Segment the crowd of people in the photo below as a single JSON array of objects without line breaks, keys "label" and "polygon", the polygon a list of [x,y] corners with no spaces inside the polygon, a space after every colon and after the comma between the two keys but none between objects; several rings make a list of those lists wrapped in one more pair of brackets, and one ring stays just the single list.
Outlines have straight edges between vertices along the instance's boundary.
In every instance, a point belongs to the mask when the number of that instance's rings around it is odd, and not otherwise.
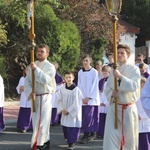
[{"label": "crowd of people", "polygon": [[[135,64],[131,64],[128,60],[131,52],[129,46],[123,44],[118,45],[117,52],[118,67],[114,70],[113,66],[114,62],[113,53],[109,53],[107,57],[110,63],[104,64],[100,60],[96,61],[94,67],[92,67],[92,59],[88,54],[81,56],[82,68],[79,70],[77,83],[74,83],[75,77],[74,73],[69,70],[65,72],[63,77],[58,72],[58,63],[54,62],[50,63],[47,59],[49,55],[49,46],[42,44],[38,46],[37,55],[37,61],[32,63],[26,67],[16,89],[19,95],[20,93],[20,107],[18,116],[17,127],[20,131],[25,132],[29,130],[33,130],[31,145],[32,150],[45,150],[50,148],[50,126],[61,124],[64,137],[67,143],[67,149],[70,150],[74,149],[77,141],[82,144],[85,144],[97,137],[103,139],[103,150],[150,150],[149,140],[150,142],[150,114],[149,87],[150,77],[149,79],[150,70],[149,65],[144,63],[144,57],[142,54],[138,54]],[[0,97],[1,98],[0,105],[0,132],[5,128],[5,126],[3,115],[4,97],[4,87],[3,80],[0,75],[0,90],[2,91]],[[118,109],[118,129],[115,128],[115,99],[118,99],[117,107]],[[34,72],[35,80],[35,92],[32,91],[32,79],[31,73]],[[36,111],[33,113],[32,100],[36,97]],[[114,87],[114,78],[117,78],[117,91]]]}]

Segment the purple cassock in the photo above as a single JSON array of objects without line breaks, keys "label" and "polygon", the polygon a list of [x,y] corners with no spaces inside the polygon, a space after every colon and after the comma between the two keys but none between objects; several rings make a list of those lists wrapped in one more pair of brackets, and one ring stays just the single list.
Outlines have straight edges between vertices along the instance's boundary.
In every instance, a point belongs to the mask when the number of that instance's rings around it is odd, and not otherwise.
[{"label": "purple cassock", "polygon": [[82,105],[82,125],[81,130],[84,134],[88,133],[97,132],[98,128],[99,120],[98,105],[99,107],[99,99],[98,82],[98,73],[96,69],[92,68],[88,69],[90,70],[85,70],[84,67],[82,70],[81,68],[79,72],[78,73],[78,86],[80,89],[83,95],[83,97],[88,97],[93,100],[89,100],[88,105]]},{"label": "purple cassock", "polygon": [[64,137],[67,141],[68,144],[73,143],[75,143],[79,137],[80,133],[80,128],[74,127],[68,127],[62,126],[63,131],[64,135]]},{"label": "purple cassock", "polygon": [[139,133],[139,145],[138,150],[150,150],[150,132],[146,132],[148,133]]},{"label": "purple cassock", "polygon": [[[88,105],[86,106],[82,106],[82,126],[81,130],[83,133],[90,132],[97,132],[98,128],[98,122],[99,124],[98,119],[99,121],[98,117],[99,118],[98,114],[99,116],[98,110],[98,106],[92,106]],[[84,117],[85,116],[87,117]]]},{"label": "purple cassock", "polygon": [[[100,111],[99,116],[99,125],[97,133],[97,135],[103,138],[104,137],[105,123],[106,117],[106,113],[101,113]],[[102,78],[99,82],[99,89],[100,93],[102,93],[104,89],[104,85],[108,78],[109,77],[105,78]],[[101,101],[103,101],[102,99]]]},{"label": "purple cassock", "polygon": [[99,90],[102,94],[104,87],[104,83],[107,81],[108,77],[106,78],[102,78],[99,82]]},{"label": "purple cassock", "polygon": [[31,109],[32,108],[26,108],[20,107],[18,117],[17,124],[17,128],[23,131],[26,130],[27,131],[28,130],[32,130],[33,129],[32,124]]},{"label": "purple cassock", "polygon": [[[61,114],[57,114],[57,108],[54,108],[53,106],[52,111],[51,120],[50,124],[53,125],[55,125],[59,123],[61,118]],[[63,83],[63,79],[61,75],[60,74],[56,72],[55,78],[56,84],[56,93],[60,84],[61,85]],[[53,97],[53,101],[56,101],[56,96],[54,93]]]},{"label": "purple cassock", "polygon": [[145,72],[142,76],[146,78],[146,80],[149,76],[149,73],[147,72]]},{"label": "purple cassock", "polygon": [[63,80],[62,76],[57,72],[56,73],[55,77],[56,83],[57,85],[62,84]]},{"label": "purple cassock", "polygon": [[112,68],[114,64],[113,63],[109,63],[108,66]]},{"label": "purple cassock", "polygon": [[3,115],[3,107],[0,107],[0,131],[2,131],[5,127],[5,123]]}]

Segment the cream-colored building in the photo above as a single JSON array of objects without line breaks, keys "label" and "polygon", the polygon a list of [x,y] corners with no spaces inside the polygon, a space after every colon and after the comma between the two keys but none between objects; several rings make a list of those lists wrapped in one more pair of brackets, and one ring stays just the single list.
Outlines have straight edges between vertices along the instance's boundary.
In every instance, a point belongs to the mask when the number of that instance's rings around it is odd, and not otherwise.
[{"label": "cream-colored building", "polygon": [[135,35],[140,33],[140,28],[137,27],[131,24],[127,23],[127,22],[122,20],[118,20],[118,28],[119,40],[119,44],[126,44],[130,47],[132,52],[130,57],[130,61],[133,63],[135,62],[135,58],[136,54],[135,49],[135,43],[137,36]]}]

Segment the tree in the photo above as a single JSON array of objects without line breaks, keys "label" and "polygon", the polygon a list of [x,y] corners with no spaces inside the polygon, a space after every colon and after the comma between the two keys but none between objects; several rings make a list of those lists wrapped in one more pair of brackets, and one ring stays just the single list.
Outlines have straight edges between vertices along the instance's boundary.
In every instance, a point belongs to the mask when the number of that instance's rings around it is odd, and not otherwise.
[{"label": "tree", "polygon": [[38,41],[43,42],[50,46],[51,52],[49,60],[53,61],[57,61],[60,65],[61,63],[61,68],[60,73],[62,74],[67,70],[74,70],[77,65],[78,60],[80,55],[80,46],[81,38],[79,34],[79,32],[75,24],[69,21],[63,21],[56,17],[56,16],[53,10],[48,4],[43,4],[45,5],[38,5],[36,8],[36,13],[37,11],[40,15],[35,16],[35,22],[36,26],[35,27],[36,33],[38,33],[36,39]]},{"label": "tree", "polygon": [[3,25],[1,19],[0,21],[0,48],[5,45],[7,44],[7,33],[5,29],[5,26],[7,25]]},{"label": "tree", "polygon": [[80,32],[82,38],[81,45],[81,51],[84,52],[89,53],[90,55],[91,51],[90,46],[91,42],[95,41],[101,37],[106,41],[111,42],[112,38],[112,25],[111,20],[105,5],[101,4],[99,4],[97,0],[94,1],[90,0],[81,1],[79,0],[71,0],[73,1],[67,0],[60,0],[62,6],[55,9],[57,15],[64,20],[68,19],[69,20],[73,21],[77,26]]},{"label": "tree", "polygon": [[150,21],[149,17],[150,15],[150,0],[130,0],[130,4],[129,1],[123,1],[122,9],[121,14],[123,19],[130,23],[135,25],[140,28],[140,34],[136,36],[138,36],[138,37],[136,41],[136,46],[141,46],[145,45],[145,41],[146,39],[150,39],[150,25],[149,27]]},{"label": "tree", "polygon": [[[37,45],[40,43],[44,43],[48,44],[51,49],[52,61],[58,61],[58,63],[63,63],[61,70],[62,74],[66,69],[70,69],[74,70],[76,66],[80,51],[80,36],[77,28],[75,24],[68,21],[63,21],[58,18],[53,11],[52,7],[48,4],[43,4],[43,1],[39,2],[35,4],[35,32],[36,36],[35,41]],[[8,75],[6,80],[7,82],[6,93],[11,95],[11,96],[15,93],[17,84],[19,79],[22,74],[22,70],[30,61],[30,45],[31,43],[28,38],[29,31],[27,27],[26,16],[27,14],[25,1],[19,0],[15,1],[11,0],[5,5],[0,3],[1,12],[0,10],[0,15],[3,21],[3,24],[8,23],[6,29],[8,33],[8,37],[9,41],[6,47],[4,47],[0,50],[6,59],[5,60]],[[71,59],[72,63],[68,60]]]}]

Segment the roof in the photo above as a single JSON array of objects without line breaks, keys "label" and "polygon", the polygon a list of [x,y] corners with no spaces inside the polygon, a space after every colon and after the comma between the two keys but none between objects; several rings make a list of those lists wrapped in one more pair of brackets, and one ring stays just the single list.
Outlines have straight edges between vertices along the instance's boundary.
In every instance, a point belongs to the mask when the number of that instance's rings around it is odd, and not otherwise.
[{"label": "roof", "polygon": [[140,32],[140,28],[133,25],[123,20],[119,19],[117,23],[118,25],[118,32],[122,32],[127,33],[127,32],[130,33],[139,34]]}]

